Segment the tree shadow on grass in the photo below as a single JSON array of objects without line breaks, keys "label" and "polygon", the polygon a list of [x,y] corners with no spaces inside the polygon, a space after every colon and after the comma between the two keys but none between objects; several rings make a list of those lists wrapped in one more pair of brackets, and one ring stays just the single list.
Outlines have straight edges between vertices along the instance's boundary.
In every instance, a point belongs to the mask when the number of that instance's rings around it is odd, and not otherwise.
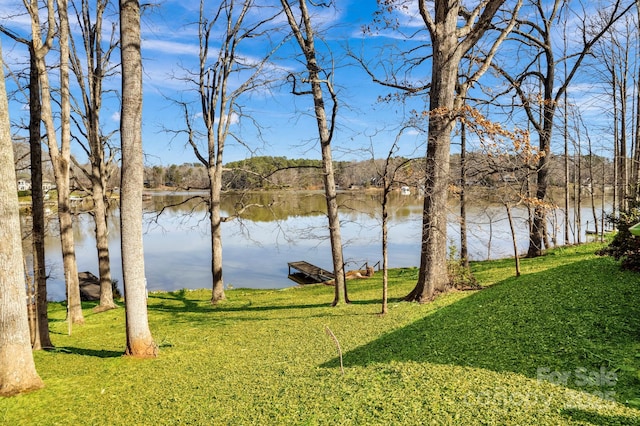
[{"label": "tree shadow on grass", "polygon": [[[231,301],[224,301],[214,305],[201,299],[189,299],[188,294],[188,290],[179,290],[172,292],[153,293],[149,295],[147,305],[149,310],[179,313],[209,313],[213,312],[230,313],[243,313],[279,311],[281,310],[290,311],[302,309],[312,309],[327,308],[331,306],[331,300],[324,301],[319,303],[290,304],[256,305],[248,298],[244,298]],[[358,305],[381,304],[380,300],[375,299],[371,300],[352,300],[352,305]],[[390,298],[388,302],[393,303],[401,301],[401,298]]]},{"label": "tree shadow on grass", "polygon": [[[148,300],[148,309],[167,312],[186,313],[236,312],[257,312],[264,311],[287,310],[328,307],[330,303],[302,304],[278,305],[260,305],[254,306],[250,300],[236,301],[232,305],[227,302],[220,302],[219,304],[213,305],[207,301],[201,302],[184,300],[180,297],[176,297],[173,293],[164,293],[161,295],[150,295]],[[165,302],[177,301],[185,302],[183,305],[168,303]],[[153,302],[154,298],[158,300],[158,304]]]},{"label": "tree shadow on grass", "polygon": [[95,357],[100,358],[113,358],[122,357],[125,353],[122,351],[96,350],[83,348],[71,347],[56,347],[53,351],[79,355]]},{"label": "tree shadow on grass", "polygon": [[[533,378],[539,377],[540,371],[560,372],[584,369],[588,372],[598,372],[602,366],[610,371],[620,368],[625,357],[632,357],[637,353],[640,325],[640,279],[638,275],[620,271],[618,265],[608,259],[598,258],[587,261],[578,262],[537,273],[511,278],[436,311],[413,323],[344,354],[344,366],[365,366],[370,364],[409,361],[466,366],[487,369],[498,372],[514,372]],[[632,372],[617,371],[619,394],[629,392],[640,394],[640,385]],[[338,360],[334,359],[323,366],[336,367]],[[640,368],[640,359],[636,358],[634,368]]]}]

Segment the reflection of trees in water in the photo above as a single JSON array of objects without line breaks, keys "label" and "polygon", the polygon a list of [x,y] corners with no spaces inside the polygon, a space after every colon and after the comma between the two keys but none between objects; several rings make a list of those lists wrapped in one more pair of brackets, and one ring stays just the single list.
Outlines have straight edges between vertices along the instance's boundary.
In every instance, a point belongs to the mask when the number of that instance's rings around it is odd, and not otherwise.
[{"label": "reflection of trees in water", "polygon": [[[312,217],[326,215],[326,203],[324,194],[320,191],[259,191],[261,192],[225,193],[222,197],[222,209],[225,216],[235,216],[241,211],[239,218],[256,222],[263,222],[282,221],[292,217]],[[178,193],[174,194],[154,194],[150,200],[145,203],[145,210],[148,214],[164,211],[173,216],[182,215],[192,215],[196,213],[206,214],[206,193],[199,194]],[[341,216],[346,220],[352,220],[363,215],[373,218],[377,216],[382,202],[382,193],[378,191],[346,191],[338,194],[338,200]],[[422,198],[413,195],[407,196],[394,191],[391,196],[391,206],[390,215],[392,219],[404,219],[419,212],[422,207]]]}]

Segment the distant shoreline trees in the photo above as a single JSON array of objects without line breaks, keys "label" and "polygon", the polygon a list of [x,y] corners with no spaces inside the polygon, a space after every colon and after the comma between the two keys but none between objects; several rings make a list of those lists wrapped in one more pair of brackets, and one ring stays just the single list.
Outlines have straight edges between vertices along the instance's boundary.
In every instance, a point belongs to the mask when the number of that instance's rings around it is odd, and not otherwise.
[{"label": "distant shoreline trees", "polygon": [[[230,191],[253,190],[311,190],[322,189],[321,160],[309,159],[291,159],[280,156],[257,156],[243,160],[226,163],[224,167],[223,180],[223,189]],[[179,165],[145,167],[145,186],[149,189],[170,189],[191,190],[206,189],[206,184],[202,182],[201,174],[206,172],[199,163],[184,163]],[[383,186],[378,174],[382,159],[358,161],[334,161],[338,186],[341,190],[374,188]],[[476,150],[466,153],[466,161],[470,169],[466,184],[470,186],[492,187],[510,177],[507,172],[503,175],[490,169],[486,153]],[[608,186],[613,185],[614,164],[611,159],[597,155],[583,155],[582,162],[586,164],[593,164],[593,172],[597,177],[598,182],[609,182]],[[420,178],[419,174],[421,158],[410,159],[398,156],[395,160],[408,163],[403,176],[397,180],[415,188],[419,187]],[[564,187],[563,163],[564,155],[551,154],[549,160],[550,186]],[[450,157],[450,183],[456,185],[459,179],[460,153],[453,153]],[[572,174],[572,183],[583,187],[584,192],[594,188],[589,185],[590,169],[586,166],[580,175]],[[577,160],[572,156],[568,161],[573,162]],[[410,167],[415,162],[417,167]]]}]

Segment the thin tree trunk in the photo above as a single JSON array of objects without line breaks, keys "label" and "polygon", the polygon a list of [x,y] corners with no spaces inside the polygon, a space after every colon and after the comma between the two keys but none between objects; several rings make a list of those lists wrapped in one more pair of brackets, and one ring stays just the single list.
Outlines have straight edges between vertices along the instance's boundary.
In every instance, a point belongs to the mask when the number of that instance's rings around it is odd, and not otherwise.
[{"label": "thin tree trunk", "polygon": [[[99,305],[94,308],[94,312],[101,312],[118,307],[114,302],[113,293],[113,287],[111,273],[108,234],[107,211],[107,202],[103,184],[93,184],[91,193],[93,198],[96,245],[98,256],[98,264],[100,287],[100,298]],[[97,167],[92,167],[94,179],[102,181],[101,171]]]},{"label": "thin tree trunk", "polygon": [[30,83],[29,87],[30,97],[30,123],[29,127],[30,143],[30,153],[32,193],[32,226],[34,283],[36,291],[35,327],[33,339],[33,349],[53,348],[49,333],[48,308],[45,263],[45,245],[44,240],[45,234],[44,199],[42,183],[43,179],[42,166],[42,146],[40,125],[41,125],[40,90],[38,70],[32,41],[29,45],[30,57]]},{"label": "thin tree trunk", "polygon": [[[63,255],[63,264],[67,287],[69,322],[80,324],[84,323],[80,295],[73,229],[73,222],[70,201],[70,144],[71,140],[70,127],[69,61],[70,56],[69,47],[69,23],[67,13],[68,9],[66,0],[58,0],[60,59],[60,150],[50,150],[56,181],[58,200],[58,213],[60,224],[60,236]],[[52,129],[47,128],[47,134],[50,146],[56,141],[51,139]]]},{"label": "thin tree trunk", "polygon": [[[633,166],[632,171],[633,196],[636,201],[640,200],[640,66],[637,66],[636,73],[636,79],[634,89],[636,93],[635,108],[635,132],[634,130],[635,137],[633,144],[634,148],[633,153]],[[636,11],[637,15],[636,22],[636,34],[640,32],[640,0],[636,0]],[[636,51],[640,50],[640,38],[636,37]]]},{"label": "thin tree trunk", "polygon": [[[388,202],[390,187],[387,174],[387,167],[385,167],[385,173],[383,177],[383,188],[382,213],[382,256],[383,278],[382,305],[381,314],[384,315],[388,313]],[[388,167],[389,157],[386,159]]]},{"label": "thin tree trunk", "polygon": [[[596,206],[595,191],[596,191],[595,178],[593,170],[593,154],[592,149],[591,138],[587,135],[588,148],[589,154],[589,160],[588,164],[589,170],[590,194],[591,207],[592,215],[594,222],[594,227],[596,239],[599,234],[599,226],[597,214],[596,210]],[[604,174],[601,178],[604,179]],[[602,213],[604,216],[604,211]],[[604,230],[601,231],[604,232]]]},{"label": "thin tree trunk", "polygon": [[[116,307],[113,298],[113,290],[110,263],[107,217],[109,202],[106,196],[106,184],[108,173],[105,161],[105,139],[102,134],[100,126],[100,116],[103,92],[102,85],[106,72],[105,67],[109,67],[110,56],[114,42],[110,43],[105,53],[102,36],[104,10],[107,6],[108,0],[98,0],[93,8],[89,5],[89,0],[82,0],[80,12],[73,2],[77,18],[77,24],[80,28],[82,33],[82,41],[86,57],[80,58],[73,38],[69,38],[72,46],[71,53],[71,59],[72,68],[77,80],[84,108],[82,119],[85,129],[89,153],[89,170],[82,168],[90,183],[90,188],[86,188],[91,195],[93,202],[93,215],[95,226],[96,247],[98,256],[98,267],[100,287],[100,304],[94,308],[94,312],[102,312]],[[91,8],[95,13],[95,20],[91,22]]]},{"label": "thin tree trunk", "polygon": [[[564,112],[563,133],[564,149],[564,175],[565,179],[564,194],[564,244],[568,246],[570,243],[569,233],[570,229],[570,216],[569,212],[570,204],[570,191],[569,152],[568,118],[568,104],[567,93],[565,90],[563,106]],[[567,65],[565,60],[564,66],[565,80],[567,75]],[[566,44],[568,39],[565,36],[565,53],[567,50]],[[565,35],[566,33],[566,20],[565,22]],[[574,176],[574,186],[576,184]]]},{"label": "thin tree trunk", "polygon": [[518,250],[517,241],[517,237],[516,233],[512,214],[511,207],[508,203],[504,203],[507,214],[510,229],[512,237],[513,250],[514,254],[515,268],[517,278],[521,274],[520,269],[520,260]]},{"label": "thin tree trunk", "polygon": [[575,219],[576,239],[577,244],[581,244],[581,218],[582,196],[582,168],[581,151],[578,137],[578,144],[575,149],[577,151],[576,168],[577,168],[575,180],[576,194],[575,200],[576,206],[574,210],[575,215]]},{"label": "thin tree trunk", "polygon": [[460,257],[461,263],[464,268],[469,268],[468,246],[467,235],[467,229],[466,204],[467,200],[466,195],[466,170],[467,166],[466,161],[466,127],[463,121],[461,124],[461,129],[460,178],[460,232],[461,236],[460,247]]},{"label": "thin tree trunk", "polygon": [[[612,214],[615,218],[620,203],[619,200],[619,155],[620,157],[619,148],[618,119],[617,85],[617,76],[615,72],[612,72],[612,89],[613,125],[613,148],[614,152],[613,173],[614,171],[613,180],[613,199]],[[615,63],[612,64],[612,69],[615,69]],[[616,57],[611,57],[614,62]]]},{"label": "thin tree trunk", "polygon": [[[322,160],[324,188],[327,207],[328,224],[334,273],[335,277],[333,306],[336,306],[343,297],[346,304],[350,303],[347,292],[339,217],[338,212],[337,196],[331,148],[331,144],[337,109],[337,96],[330,82],[320,77],[320,67],[317,60],[314,37],[314,32],[306,0],[299,0],[302,27],[300,27],[287,0],[280,0],[284,9],[290,26],[306,60],[306,66],[308,73],[308,81],[311,86],[311,94],[313,98],[315,115],[320,142]],[[331,122],[327,117],[323,92],[323,83],[330,93],[332,105]]]}]

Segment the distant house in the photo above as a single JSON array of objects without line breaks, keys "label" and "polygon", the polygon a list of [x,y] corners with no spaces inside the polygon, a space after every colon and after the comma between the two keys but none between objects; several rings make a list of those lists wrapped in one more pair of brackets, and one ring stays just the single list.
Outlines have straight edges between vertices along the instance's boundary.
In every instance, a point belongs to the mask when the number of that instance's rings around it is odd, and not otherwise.
[{"label": "distant house", "polygon": [[406,186],[402,186],[401,189],[401,194],[404,195],[409,195],[411,194],[410,187]]},{"label": "distant house", "polygon": [[44,180],[42,184],[42,188],[44,193],[46,193],[53,189],[55,189],[55,185],[53,182],[46,180]]},{"label": "distant house", "polygon": [[24,179],[18,179],[17,184],[17,190],[20,191],[27,191],[31,189],[31,184],[28,180]]}]

